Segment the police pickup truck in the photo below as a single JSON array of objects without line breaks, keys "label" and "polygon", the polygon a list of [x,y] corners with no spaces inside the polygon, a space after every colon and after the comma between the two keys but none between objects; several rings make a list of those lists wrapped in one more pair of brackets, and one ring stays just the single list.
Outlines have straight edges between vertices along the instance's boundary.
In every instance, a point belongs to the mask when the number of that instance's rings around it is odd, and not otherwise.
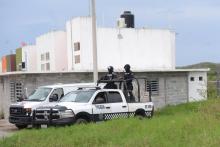
[{"label": "police pickup truck", "polygon": [[56,105],[57,101],[58,101],[66,94],[74,90],[76,90],[79,88],[77,87],[87,86],[85,87],[91,86],[96,84],[94,83],[79,83],[77,84],[59,84],[44,86],[39,87],[35,90],[26,98],[22,101],[11,104],[9,110],[10,114],[9,118],[9,122],[16,125],[16,127],[20,129],[25,128],[29,125],[32,125],[33,115],[33,110],[34,110],[38,107],[43,105],[52,106]]},{"label": "police pickup truck", "polygon": [[46,106],[37,108],[34,112],[34,124],[41,125],[45,127],[49,125],[65,125],[77,123],[78,124],[82,123],[102,121],[107,120],[119,118],[127,118],[137,116],[152,118],[154,110],[154,106],[152,102],[147,102],[143,103],[139,102],[127,102],[124,92],[120,89],[106,89],[98,87],[94,87],[92,88],[79,88],[78,90],[70,92],[62,98],[56,106],[52,107],[48,107]]}]

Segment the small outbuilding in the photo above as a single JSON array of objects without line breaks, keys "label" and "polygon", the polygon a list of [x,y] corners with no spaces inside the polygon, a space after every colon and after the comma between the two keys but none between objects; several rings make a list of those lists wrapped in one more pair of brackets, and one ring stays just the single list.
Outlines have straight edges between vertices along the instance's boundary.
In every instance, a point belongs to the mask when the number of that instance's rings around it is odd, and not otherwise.
[{"label": "small outbuilding", "polygon": [[[206,100],[207,98],[207,73],[208,69],[177,69],[173,70],[164,70],[138,71],[134,71],[135,77],[142,79],[140,80],[141,97],[142,97],[141,101],[149,101],[149,90],[152,94],[152,100],[154,103],[156,109],[161,108],[167,105],[173,105],[195,101]],[[18,97],[25,93],[29,94],[35,89],[40,86],[61,83],[65,84],[69,83],[92,82],[93,76],[92,71],[83,71],[79,72],[40,72],[42,73],[34,72],[16,72],[6,73],[0,74],[0,110],[4,112],[7,117],[10,104],[16,101]],[[103,76],[106,72],[99,72],[99,77]],[[149,84],[151,84],[151,89],[149,88]],[[120,71],[118,74],[122,74]]]}]

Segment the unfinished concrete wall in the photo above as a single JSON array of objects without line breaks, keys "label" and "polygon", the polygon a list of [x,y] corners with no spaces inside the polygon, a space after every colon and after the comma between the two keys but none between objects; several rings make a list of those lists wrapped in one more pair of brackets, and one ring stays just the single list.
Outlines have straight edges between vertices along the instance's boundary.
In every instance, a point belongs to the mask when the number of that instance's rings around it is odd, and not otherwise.
[{"label": "unfinished concrete wall", "polygon": [[[10,82],[18,82],[22,83],[23,90],[26,89],[28,94],[38,87],[40,86],[53,84],[60,83],[66,84],[71,83],[92,82],[93,77],[91,73],[81,72],[83,73],[48,73],[28,74],[24,74],[10,75],[0,76],[0,110],[3,109],[6,117],[9,115],[8,111],[12,100],[11,99]],[[154,103],[156,109],[163,107],[168,104],[177,104],[187,102],[188,98],[188,94],[187,73],[162,73],[164,72],[156,73],[139,72],[134,74],[137,77],[143,77],[149,79],[158,79],[159,84],[158,95],[152,95],[152,100]],[[146,82],[143,78],[140,82],[141,96],[145,102],[149,100],[149,98],[146,94]],[[100,73],[99,76],[101,77],[105,73]]]}]

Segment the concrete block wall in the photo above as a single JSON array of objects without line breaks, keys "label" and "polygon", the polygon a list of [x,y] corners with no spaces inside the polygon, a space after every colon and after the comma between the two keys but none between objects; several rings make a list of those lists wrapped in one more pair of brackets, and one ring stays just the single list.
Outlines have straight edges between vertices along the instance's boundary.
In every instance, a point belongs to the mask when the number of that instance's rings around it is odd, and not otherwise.
[{"label": "concrete block wall", "polygon": [[[8,117],[9,113],[9,107],[11,103],[10,96],[10,82],[19,82],[23,83],[23,89],[27,88],[27,93],[29,94],[35,89],[40,86],[61,83],[65,84],[72,83],[92,82],[93,77],[92,73],[88,73],[84,72],[80,73],[79,72],[75,73],[47,73],[27,74],[23,74],[0,76],[0,110],[4,110],[5,117]],[[181,72],[173,73],[165,73],[161,72],[155,73],[140,72],[136,72],[135,75],[137,77],[144,77],[150,79],[155,79],[155,78],[159,79],[159,94],[151,96],[154,103],[156,109],[161,108],[169,104],[177,104],[187,102],[188,98],[188,92],[187,73],[179,73]],[[145,81],[140,79],[141,98],[142,96],[144,102],[148,101],[148,97],[144,96],[145,92]],[[100,77],[104,75],[104,73],[100,73],[99,76]]]}]

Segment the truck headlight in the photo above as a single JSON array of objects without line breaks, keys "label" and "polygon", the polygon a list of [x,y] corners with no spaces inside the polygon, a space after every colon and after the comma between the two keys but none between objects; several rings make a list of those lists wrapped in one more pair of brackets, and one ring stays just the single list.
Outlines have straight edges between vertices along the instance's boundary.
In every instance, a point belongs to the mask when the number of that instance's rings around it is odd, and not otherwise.
[{"label": "truck headlight", "polygon": [[60,111],[59,114],[60,114],[60,118],[67,118],[74,117],[75,116],[73,111],[71,110],[67,110],[63,111]]}]

